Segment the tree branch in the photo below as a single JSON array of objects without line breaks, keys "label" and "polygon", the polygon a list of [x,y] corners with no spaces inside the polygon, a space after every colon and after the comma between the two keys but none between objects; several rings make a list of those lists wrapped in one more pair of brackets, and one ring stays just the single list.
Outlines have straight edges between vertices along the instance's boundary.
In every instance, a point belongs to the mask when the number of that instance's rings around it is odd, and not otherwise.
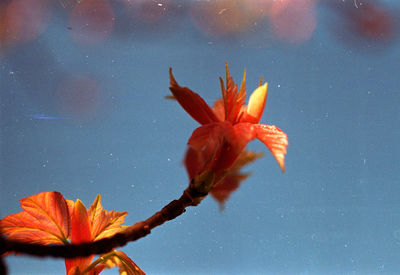
[{"label": "tree branch", "polygon": [[[172,201],[160,210],[147,219],[126,228],[126,230],[111,237],[102,239],[94,242],[77,244],[61,245],[42,245],[10,240],[0,237],[0,255],[6,252],[13,252],[42,257],[48,256],[62,258],[66,258],[83,257],[95,254],[103,254],[111,251],[115,248],[123,246],[129,242],[132,242],[144,237],[150,233],[152,229],[162,224],[179,216],[185,212],[186,207],[198,205],[211,189],[215,181],[214,177],[212,173],[206,173],[200,175],[191,181],[188,188],[183,193],[179,199]],[[1,261],[0,264],[1,269]]]}]

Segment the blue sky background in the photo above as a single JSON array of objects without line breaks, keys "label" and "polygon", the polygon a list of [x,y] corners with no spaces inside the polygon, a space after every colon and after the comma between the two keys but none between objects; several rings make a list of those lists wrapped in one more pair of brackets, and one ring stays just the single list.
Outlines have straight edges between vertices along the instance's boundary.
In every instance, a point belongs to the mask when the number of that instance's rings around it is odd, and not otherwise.
[{"label": "blue sky background", "polygon": [[[341,20],[326,6],[319,4],[317,8],[318,24],[313,36],[305,43],[294,45],[274,40],[272,36],[255,33],[222,38],[210,37],[195,29],[186,14],[172,27],[137,30],[127,33],[120,26],[104,43],[91,47],[77,45],[65,32],[66,20],[60,8],[56,8],[45,32],[35,40],[9,49],[0,56],[1,106],[1,176],[0,217],[20,211],[18,199],[44,191],[58,190],[68,199],[81,199],[88,208],[98,193],[102,195],[102,204],[106,210],[128,211],[127,224],[132,224],[148,217],[181,194],[189,182],[182,162],[187,140],[198,125],[176,102],[164,99],[169,92],[168,68],[172,67],[177,81],[200,94],[211,105],[220,95],[218,76],[224,76],[224,61],[228,62],[233,78],[239,83],[246,66],[248,94],[257,87],[260,75],[269,83],[269,95],[261,123],[277,125],[288,134],[290,144],[286,161],[286,173],[282,173],[267,149],[258,140],[250,144],[250,149],[267,153],[264,157],[246,169],[254,173],[227,202],[225,211],[220,213],[217,202],[208,197],[197,207],[188,209],[185,214],[153,230],[150,235],[121,249],[149,274],[394,274],[400,270],[400,107],[400,46],[397,38],[385,45],[360,39],[353,44],[331,28]],[[95,104],[95,110],[76,114],[63,107],[63,98],[57,94],[65,78],[91,78],[98,92],[89,95],[89,107]],[[65,274],[63,260],[29,258],[10,256],[6,260],[11,274]],[[398,15],[400,4],[396,1],[386,1],[388,8]],[[103,274],[116,274],[116,269]]]}]

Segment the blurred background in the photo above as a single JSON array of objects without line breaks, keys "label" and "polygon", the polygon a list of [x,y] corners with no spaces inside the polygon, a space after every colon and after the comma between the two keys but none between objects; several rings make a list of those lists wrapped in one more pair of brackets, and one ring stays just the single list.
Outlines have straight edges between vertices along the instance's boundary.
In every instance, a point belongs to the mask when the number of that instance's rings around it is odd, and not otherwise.
[{"label": "blurred background", "polygon": [[[260,75],[269,83],[267,104],[261,123],[276,125],[288,134],[289,144],[284,175],[265,146],[258,141],[251,143],[248,149],[265,153],[264,157],[245,168],[251,175],[225,203],[225,209],[221,212],[217,201],[208,196],[198,207],[188,209],[185,214],[155,229],[145,238],[120,248],[149,274],[397,274],[400,269],[400,90],[399,2],[394,0],[212,0],[208,1],[150,0],[2,0],[0,6],[1,178],[0,217],[21,211],[19,199],[44,191],[59,191],[68,199],[81,199],[88,208],[98,193],[102,195],[102,204],[106,210],[128,211],[127,224],[132,224],[148,217],[172,200],[179,197],[189,182],[182,161],[188,138],[198,125],[175,101],[164,99],[169,93],[168,67],[172,67],[177,81],[198,93],[211,105],[220,95],[218,76],[225,75],[224,61],[228,62],[234,80],[240,83],[243,71],[247,68],[247,90],[249,94],[257,87]],[[11,274],[65,274],[64,260],[9,256],[5,259]],[[118,274],[113,268],[103,274]]]}]

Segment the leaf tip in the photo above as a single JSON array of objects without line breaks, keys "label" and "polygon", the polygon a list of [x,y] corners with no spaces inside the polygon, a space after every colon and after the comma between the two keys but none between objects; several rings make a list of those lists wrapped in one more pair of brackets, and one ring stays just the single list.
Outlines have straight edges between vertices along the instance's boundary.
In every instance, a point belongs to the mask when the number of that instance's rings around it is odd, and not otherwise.
[{"label": "leaf tip", "polygon": [[178,84],[176,80],[173,75],[172,71],[172,67],[169,68],[170,85],[171,87],[178,86]]}]

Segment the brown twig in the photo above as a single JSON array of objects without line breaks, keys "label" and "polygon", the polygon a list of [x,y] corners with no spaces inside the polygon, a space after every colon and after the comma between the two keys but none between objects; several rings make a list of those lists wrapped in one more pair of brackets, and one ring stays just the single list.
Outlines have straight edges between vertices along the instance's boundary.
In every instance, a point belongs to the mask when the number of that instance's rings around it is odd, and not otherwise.
[{"label": "brown twig", "polygon": [[183,214],[187,206],[196,206],[208,193],[211,189],[214,182],[213,174],[204,174],[196,177],[178,200],[173,200],[159,211],[147,219],[130,226],[123,232],[115,234],[111,237],[88,243],[63,245],[44,245],[8,240],[0,237],[0,255],[6,252],[13,252],[42,257],[48,256],[62,258],[67,258],[82,257],[97,254],[103,254],[109,252],[115,248],[123,246],[129,242],[135,241],[150,234],[151,230],[156,227]]},{"label": "brown twig", "polygon": [[[0,256],[0,274],[7,274],[7,269],[5,263],[2,256],[1,258]],[[0,234],[0,247],[3,247],[4,245],[4,241],[5,241],[3,237]]]}]

